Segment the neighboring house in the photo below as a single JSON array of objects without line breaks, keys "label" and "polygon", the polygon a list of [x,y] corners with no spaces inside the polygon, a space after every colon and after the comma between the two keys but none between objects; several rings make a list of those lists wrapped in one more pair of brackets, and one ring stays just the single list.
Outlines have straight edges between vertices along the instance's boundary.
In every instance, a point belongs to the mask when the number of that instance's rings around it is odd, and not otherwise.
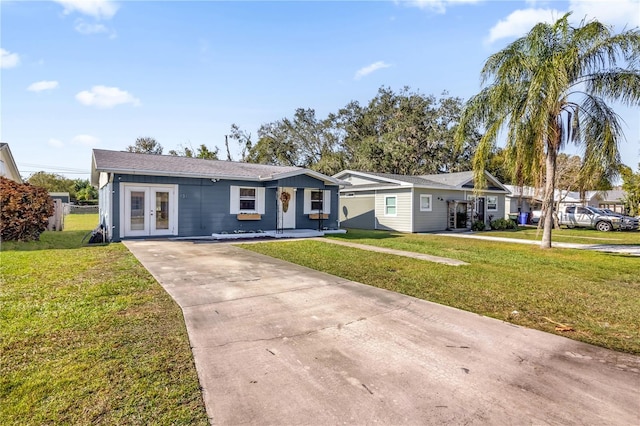
[{"label": "neighboring house", "polygon": [[504,217],[505,196],[508,192],[498,180],[486,172],[487,188],[482,190],[477,196],[474,192],[473,172],[412,176],[345,170],[333,176],[352,184],[340,190],[340,227],[351,228],[391,230],[411,233],[463,229],[469,229],[474,221],[481,221],[488,225],[491,220]]},{"label": "neighboring house", "polygon": [[[596,191],[586,191],[582,197],[578,191],[568,191],[555,189],[554,199],[559,208],[572,205],[582,205],[603,208],[607,208],[620,213],[624,213],[624,204],[622,200],[626,193],[622,190]],[[543,188],[537,188],[526,186],[521,187],[510,185],[503,185],[510,191],[505,200],[505,211],[507,215],[505,217],[523,212],[529,213],[541,209],[544,192]]]},{"label": "neighboring house", "polygon": [[69,204],[71,201],[69,192],[49,192],[50,197],[55,200],[60,200],[62,204]]},{"label": "neighboring house", "polygon": [[509,192],[505,198],[505,218],[517,216],[520,213],[530,213],[535,210],[540,210],[541,208],[543,196],[543,190],[537,188],[526,186],[505,185],[504,186]]},{"label": "neighboring house", "polygon": [[11,152],[8,143],[0,142],[0,176],[2,176],[18,183],[24,183],[21,177]]},{"label": "neighboring house", "polygon": [[135,153],[94,149],[91,170],[91,183],[99,189],[100,223],[105,226],[110,240],[117,241],[126,238],[155,236],[190,237],[263,230],[308,229],[338,229],[338,193],[341,182],[337,179],[308,169],[172,156]]},{"label": "neighboring house", "polygon": [[594,201],[597,201],[596,207],[609,209],[613,211],[618,213],[625,214],[625,206],[623,200],[626,196],[626,191],[619,189],[613,189],[613,190],[598,192],[596,196]]}]

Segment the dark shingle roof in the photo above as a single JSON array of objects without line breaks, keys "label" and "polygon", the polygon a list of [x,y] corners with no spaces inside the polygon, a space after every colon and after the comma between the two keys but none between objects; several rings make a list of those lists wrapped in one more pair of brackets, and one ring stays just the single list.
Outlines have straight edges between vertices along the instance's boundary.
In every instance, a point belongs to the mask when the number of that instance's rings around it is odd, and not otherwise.
[{"label": "dark shingle roof", "polygon": [[397,180],[398,181],[412,184],[421,185],[428,183],[422,177],[416,176],[412,176],[395,174],[372,172],[362,172],[368,175],[376,176],[387,179]]},{"label": "dark shingle roof", "polygon": [[464,171],[466,172],[444,173],[440,174],[436,174],[422,175],[422,177],[428,180],[450,186],[459,186],[473,179],[473,171]]},{"label": "dark shingle roof", "polygon": [[361,172],[364,174],[379,177],[385,179],[390,179],[418,186],[423,186],[436,189],[449,189],[453,186],[456,186],[458,181],[465,182],[468,180],[467,176],[469,173],[472,179],[473,177],[472,172],[467,172],[444,174],[426,175],[414,176],[394,174],[373,172]]},{"label": "dark shingle roof", "polygon": [[[471,171],[448,173],[413,176],[395,174],[372,172],[365,172],[346,170],[335,175],[337,178],[346,174],[350,174],[358,175],[365,178],[369,176],[371,181],[373,177],[382,179],[387,181],[385,182],[373,183],[354,185],[344,190],[370,189],[376,186],[387,186],[391,185],[420,187],[434,189],[462,189],[467,188],[466,183],[470,182],[469,188],[473,188],[473,172]],[[488,189],[509,192],[497,184]]]},{"label": "dark shingle roof", "polygon": [[107,170],[133,170],[139,173],[145,171],[158,173],[198,175],[204,177],[220,177],[267,178],[273,175],[305,170],[299,167],[287,167],[216,160],[210,160],[177,156],[149,154],[93,149],[95,168],[100,171]]}]

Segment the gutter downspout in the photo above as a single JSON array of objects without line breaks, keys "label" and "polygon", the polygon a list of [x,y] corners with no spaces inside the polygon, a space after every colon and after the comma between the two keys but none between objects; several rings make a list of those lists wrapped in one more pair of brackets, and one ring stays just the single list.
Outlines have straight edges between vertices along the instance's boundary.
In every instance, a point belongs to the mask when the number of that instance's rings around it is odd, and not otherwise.
[{"label": "gutter downspout", "polygon": [[378,194],[377,190],[374,190],[374,230],[375,230],[379,229],[377,227],[377,202]]}]

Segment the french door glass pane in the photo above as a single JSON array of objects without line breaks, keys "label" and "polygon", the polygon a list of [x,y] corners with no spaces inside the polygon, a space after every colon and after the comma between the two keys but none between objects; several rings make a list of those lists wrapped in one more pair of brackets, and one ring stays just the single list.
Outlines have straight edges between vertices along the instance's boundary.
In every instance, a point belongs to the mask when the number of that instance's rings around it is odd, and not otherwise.
[{"label": "french door glass pane", "polygon": [[155,211],[155,227],[157,230],[162,229],[169,229],[169,192],[156,192],[155,195],[156,202]]},{"label": "french door glass pane", "polygon": [[130,199],[131,203],[130,228],[132,230],[144,230],[144,226],[145,212],[144,208],[145,204],[145,192],[141,191],[131,191]]}]

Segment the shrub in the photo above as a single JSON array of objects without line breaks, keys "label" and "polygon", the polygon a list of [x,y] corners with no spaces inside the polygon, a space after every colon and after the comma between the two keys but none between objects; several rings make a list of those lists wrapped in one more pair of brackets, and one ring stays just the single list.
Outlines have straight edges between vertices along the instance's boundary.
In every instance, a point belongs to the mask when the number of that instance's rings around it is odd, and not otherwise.
[{"label": "shrub", "polygon": [[474,221],[471,228],[474,231],[481,231],[485,230],[485,223],[482,221]]},{"label": "shrub", "polygon": [[49,217],[53,215],[54,209],[53,201],[45,189],[27,184],[21,184],[0,176],[0,241],[35,241],[39,240],[40,235],[47,227]]},{"label": "shrub", "polygon": [[490,225],[493,230],[500,230],[517,229],[517,225],[514,221],[502,218],[498,219],[497,219],[490,222]]}]

